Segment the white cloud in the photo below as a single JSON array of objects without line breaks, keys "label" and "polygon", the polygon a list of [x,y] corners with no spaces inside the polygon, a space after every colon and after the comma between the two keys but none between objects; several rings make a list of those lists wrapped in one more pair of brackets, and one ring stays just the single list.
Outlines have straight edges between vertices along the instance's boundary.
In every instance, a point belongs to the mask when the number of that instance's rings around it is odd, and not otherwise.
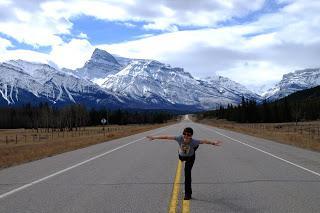
[{"label": "white cloud", "polygon": [[127,12],[123,7],[123,3],[108,2],[101,0],[84,0],[80,1],[76,0],[72,0],[68,1],[49,1],[42,4],[41,7],[44,13],[51,17],[57,17],[69,19],[69,18],[78,16],[83,15],[91,16],[96,18],[111,21],[119,21],[129,20]]},{"label": "white cloud", "polygon": [[145,38],[154,36],[154,34],[143,34],[141,35],[136,36],[133,38],[138,39]]},{"label": "white cloud", "polygon": [[227,20],[233,17],[240,17],[252,11],[259,9],[263,4],[265,0],[257,0],[249,4],[244,0],[231,0],[227,2],[220,0],[202,0],[198,1],[188,0],[162,1],[157,2],[142,0],[132,0],[120,1],[112,0],[108,1],[100,0],[84,0],[80,1],[76,0],[65,1],[55,0],[36,0],[30,1],[6,0],[1,2],[0,9],[0,26],[0,32],[15,39],[19,42],[31,45],[35,47],[44,46],[52,46],[64,44],[60,36],[64,34],[71,35],[72,24],[71,20],[82,15],[91,16],[101,20],[122,22],[128,27],[136,27],[131,21],[141,21],[145,22],[143,29],[158,29],[173,32],[178,30],[178,26],[215,26],[217,22]]},{"label": "white cloud", "polygon": [[[198,1],[188,0],[178,0],[176,1],[158,1],[157,3],[148,1],[138,1],[138,5],[128,8],[130,14],[136,14],[138,11],[141,19],[150,22],[144,27],[148,29],[173,30],[178,26],[192,26],[211,27],[216,26],[217,22],[226,21],[236,17],[242,17],[252,11],[256,11],[262,7],[265,1],[263,0],[258,0],[250,2],[250,4],[244,0],[231,0],[227,1],[221,0],[202,0]],[[157,11],[152,13],[155,7]],[[143,9],[136,10],[138,7]]]},{"label": "white cloud", "polygon": [[19,59],[32,62],[47,63],[51,63],[49,58],[47,54],[40,53],[35,51],[25,50],[7,50],[7,51],[0,55],[0,61],[2,62],[10,60],[15,60]]},{"label": "white cloud", "polygon": [[7,6],[13,3],[11,2],[13,1],[7,0],[1,0],[0,3],[0,5],[4,5]]},{"label": "white cloud", "polygon": [[252,85],[250,86],[262,85],[266,83],[275,82],[282,78],[282,75],[288,72],[288,71],[292,71],[293,67],[277,65],[274,64],[269,61],[265,61],[261,60],[257,61],[252,61],[248,60],[248,61],[243,60],[237,62],[233,64],[233,66],[227,69],[217,71],[217,74],[228,77],[236,81],[245,85]]},{"label": "white cloud", "polygon": [[29,50],[8,50],[7,48],[13,46],[7,39],[0,38],[0,62],[4,62],[4,61],[21,59],[24,60],[34,62],[53,64],[61,68],[66,67],[64,68],[75,69],[83,66],[90,57],[94,49],[94,48],[87,39],[73,39],[68,43],[61,43],[63,44],[53,46],[51,51],[49,54],[41,53],[35,51]]},{"label": "white cloud", "polygon": [[65,43],[61,45],[54,46],[51,52],[50,53],[50,59],[55,63],[61,68],[63,67],[71,69],[75,69],[83,66],[85,62],[89,59],[94,49],[91,45],[89,41],[85,39],[72,39],[69,43]]},{"label": "white cloud", "polygon": [[129,28],[133,28],[138,26],[136,25],[128,22],[124,22],[126,23],[123,23],[123,25]]},{"label": "white cloud", "polygon": [[48,28],[43,28],[38,26],[22,23],[17,23],[8,22],[4,23],[0,23],[0,27],[2,32],[3,33],[10,36],[14,38],[21,43],[29,44],[35,47],[42,46],[47,46],[60,44],[62,43],[62,39],[58,36],[57,36]]},{"label": "white cloud", "polygon": [[3,43],[5,48],[9,47],[10,45],[7,40],[0,38],[0,62],[11,60],[15,60],[20,59],[32,62],[45,63],[53,65],[61,68],[66,67],[64,68],[75,69],[83,66],[90,57],[94,49],[91,45],[89,41],[85,39],[73,39],[68,43],[62,43],[64,44],[54,46],[49,54],[41,53],[35,51],[29,50],[9,50],[1,48]]},{"label": "white cloud", "polygon": [[[269,1],[261,0],[252,1],[242,0],[197,0],[152,1],[142,0],[128,0],[124,1],[112,0],[107,1],[99,0],[88,0],[52,1],[48,0],[20,1],[0,1],[0,32],[21,42],[35,46],[49,46],[53,48],[49,55],[38,54],[29,51],[31,56],[40,60],[49,59],[57,63],[60,67],[75,68],[83,66],[84,62],[89,59],[93,49],[86,32],[82,32],[78,35],[71,35],[72,21],[83,15],[94,17],[99,20],[114,21],[134,30],[136,22],[143,23],[143,29],[149,30],[156,29],[168,32],[153,37],[149,32],[137,38],[139,40],[108,45],[99,45],[99,47],[118,55],[137,58],[151,58],[185,68],[196,77],[204,77],[218,73],[231,78],[247,85],[256,85],[279,80],[284,73],[298,69],[310,67],[319,67],[320,37],[320,30],[318,26],[320,22],[320,0],[311,0],[307,2],[303,0],[284,0],[274,1],[286,4],[285,8],[279,8],[278,11],[264,14],[257,13]],[[11,58],[15,54],[25,57],[27,52],[11,51],[6,50],[11,44],[5,39],[0,39],[0,50],[10,53]],[[226,27],[220,27],[217,23],[230,20],[234,18],[242,18],[246,21],[240,24]],[[206,29],[183,31],[177,31],[182,27],[206,27]],[[246,15],[254,11],[256,12],[255,21],[245,20]],[[70,42],[66,43],[60,38],[64,34],[74,38]],[[0,52],[2,60],[4,54]]]},{"label": "white cloud", "polygon": [[87,39],[88,39],[88,38],[87,34],[86,34],[82,32],[78,35],[78,38]]},{"label": "white cloud", "polygon": [[114,1],[92,0],[85,0],[79,1],[75,0],[71,0],[66,2],[60,1],[49,1],[42,4],[41,7],[45,13],[52,17],[63,17],[67,19],[81,15],[93,16],[98,19],[110,21],[143,21],[147,23],[144,26],[145,29],[156,29],[173,31],[177,30],[177,26],[197,26],[208,27],[215,26],[220,21],[225,21],[235,17],[240,17],[244,16],[250,12],[260,9],[266,0],[256,0],[248,4],[246,0],[231,0],[227,1],[217,0],[203,0],[199,1],[189,0],[161,1],[138,0],[132,1]]},{"label": "white cloud", "polygon": [[6,16],[0,16],[0,32],[10,37],[15,39],[19,42],[31,45],[35,47],[42,46],[48,46],[61,44],[63,42],[59,35],[64,34],[69,34],[73,24],[66,19],[61,17],[56,18],[48,16],[45,12],[41,10],[38,4],[42,1],[28,1],[22,2],[12,1],[11,3],[0,6],[0,13],[6,14]]},{"label": "white cloud", "polygon": [[159,29],[167,31],[172,32],[178,31],[178,27],[174,25],[169,25],[171,24],[166,21],[167,20],[161,21],[163,20],[159,20],[156,22],[147,24],[143,26],[144,29],[149,30],[157,30]]},{"label": "white cloud", "polygon": [[48,63],[50,63],[49,56],[46,54],[40,53],[35,51],[25,50],[8,50],[9,47],[13,47],[12,43],[8,40],[0,37],[0,62],[4,62],[10,60],[15,60],[20,59],[33,62]]}]

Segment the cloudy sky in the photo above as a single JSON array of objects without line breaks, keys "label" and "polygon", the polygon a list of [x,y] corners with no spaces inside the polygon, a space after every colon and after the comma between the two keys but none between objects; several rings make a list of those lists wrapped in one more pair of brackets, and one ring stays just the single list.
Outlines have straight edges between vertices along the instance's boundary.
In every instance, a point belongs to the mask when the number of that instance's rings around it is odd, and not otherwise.
[{"label": "cloudy sky", "polygon": [[94,49],[98,47],[111,53],[126,57],[155,59],[173,66],[183,67],[195,77],[200,78],[217,74],[228,77],[253,89],[265,85],[269,85],[280,80],[283,74],[299,69],[320,67],[320,0],[178,0],[155,1],[145,0],[73,0],[65,1],[43,0],[0,0],[0,61],[19,58],[25,60],[50,63],[62,67],[74,69],[82,66],[90,57]]}]

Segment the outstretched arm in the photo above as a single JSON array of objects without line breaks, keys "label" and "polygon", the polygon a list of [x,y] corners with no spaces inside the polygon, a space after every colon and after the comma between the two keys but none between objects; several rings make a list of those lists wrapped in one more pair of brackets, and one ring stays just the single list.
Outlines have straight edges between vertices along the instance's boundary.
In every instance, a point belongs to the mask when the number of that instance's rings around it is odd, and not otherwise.
[{"label": "outstretched arm", "polygon": [[161,139],[171,140],[175,140],[175,136],[148,136],[146,137],[150,140]]},{"label": "outstretched arm", "polygon": [[208,144],[216,146],[220,146],[222,143],[222,142],[218,140],[214,141],[204,140],[200,140],[200,144]]}]

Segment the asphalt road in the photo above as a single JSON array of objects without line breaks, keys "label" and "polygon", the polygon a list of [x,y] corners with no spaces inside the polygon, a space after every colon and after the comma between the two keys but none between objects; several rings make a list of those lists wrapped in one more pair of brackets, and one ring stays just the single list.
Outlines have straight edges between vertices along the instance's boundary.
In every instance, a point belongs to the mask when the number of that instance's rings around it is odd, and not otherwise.
[{"label": "asphalt road", "polygon": [[[193,198],[188,204],[188,208],[183,211],[195,212],[320,212],[320,153],[305,150],[242,134],[198,124],[187,120],[177,124],[70,152],[6,169],[0,171],[0,213],[10,212],[14,213],[23,212],[130,212],[168,212],[178,163],[177,153],[178,143],[161,140],[149,141],[144,137],[148,135],[180,135],[184,127],[190,126],[195,130],[194,138],[205,139],[218,139],[224,142],[221,146],[201,145],[196,154],[196,161],[192,170],[193,184]],[[180,188],[177,206],[177,212],[182,212],[183,184],[178,184]],[[180,177],[183,183],[183,169]]]}]

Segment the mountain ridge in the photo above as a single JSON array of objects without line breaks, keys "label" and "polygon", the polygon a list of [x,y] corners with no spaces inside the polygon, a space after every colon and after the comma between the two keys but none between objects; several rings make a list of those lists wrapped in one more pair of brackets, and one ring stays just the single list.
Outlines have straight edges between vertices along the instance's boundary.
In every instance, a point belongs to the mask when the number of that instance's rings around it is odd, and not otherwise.
[{"label": "mountain ridge", "polygon": [[[26,102],[28,98],[36,102],[37,97],[42,101],[47,101],[53,105],[77,103],[87,104],[91,107],[138,108],[187,110],[200,110],[216,108],[221,105],[234,104],[240,103],[242,98],[251,99],[262,101],[261,97],[244,86],[228,78],[220,76],[213,76],[201,79],[195,79],[190,73],[179,67],[173,67],[155,60],[147,59],[132,59],[119,56],[114,56],[106,51],[99,49],[95,49],[90,59],[85,63],[83,67],[75,70],[65,69],[57,69],[47,64],[35,63],[19,60],[4,62],[0,64],[0,68],[2,75],[0,78],[0,91],[2,99],[1,104],[22,104],[22,99]],[[289,82],[297,75],[289,73],[283,77]],[[277,93],[271,91],[268,98],[269,98]],[[306,76],[305,72],[299,71],[299,75]],[[28,94],[26,98],[19,97],[23,94]],[[311,68],[309,71],[313,72]]]},{"label": "mountain ridge", "polygon": [[283,98],[295,92],[302,90],[311,88],[320,85],[320,68],[307,68],[309,69],[298,70],[283,75],[282,80],[276,84],[272,89],[271,87],[263,97],[264,98],[270,101]]}]

